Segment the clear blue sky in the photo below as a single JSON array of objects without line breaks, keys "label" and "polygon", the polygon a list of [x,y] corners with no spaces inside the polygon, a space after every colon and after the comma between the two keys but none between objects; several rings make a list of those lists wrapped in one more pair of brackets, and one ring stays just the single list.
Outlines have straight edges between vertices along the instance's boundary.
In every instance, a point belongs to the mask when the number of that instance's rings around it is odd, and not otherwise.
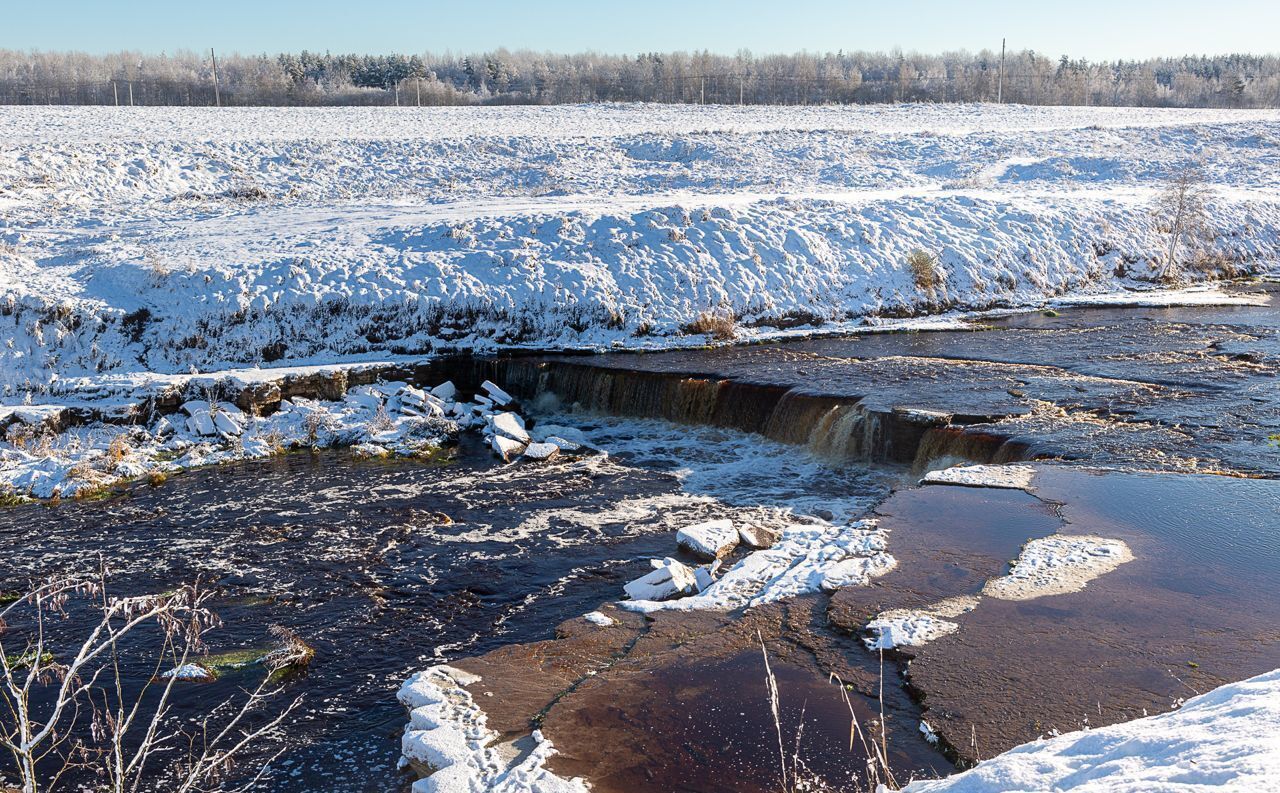
[{"label": "clear blue sky", "polygon": [[1039,0],[707,0],[596,0],[456,0],[452,2],[319,0],[0,0],[0,49],[74,49],[100,53],[127,49],[151,52],[207,48],[248,53],[308,50],[371,52],[476,51],[500,47],[566,52],[632,53],[651,50],[704,49],[728,54],[744,47],[758,53],[901,48],[929,53],[952,49],[998,49],[1001,36],[1007,36],[1012,49],[1030,48],[1051,56],[1065,54],[1093,59],[1242,51],[1280,52],[1280,0],[1143,0],[1062,0],[1052,3]]}]

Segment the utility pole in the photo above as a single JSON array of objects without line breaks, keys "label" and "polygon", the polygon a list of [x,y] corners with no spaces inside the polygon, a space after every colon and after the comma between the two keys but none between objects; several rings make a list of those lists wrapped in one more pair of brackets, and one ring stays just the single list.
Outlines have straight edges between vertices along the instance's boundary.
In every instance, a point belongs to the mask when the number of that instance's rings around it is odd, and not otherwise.
[{"label": "utility pole", "polygon": [[118,87],[117,83],[113,79],[112,83],[114,102],[116,107],[119,107],[119,102]]},{"label": "utility pole", "polygon": [[397,82],[394,87],[395,106],[399,107],[399,83]]},{"label": "utility pole", "polygon": [[744,103],[744,99],[743,76],[739,74],[739,104],[741,107]]},{"label": "utility pole", "polygon": [[215,93],[215,105],[220,108],[220,90],[218,73],[217,68],[216,54],[214,52],[213,48],[210,49],[211,55],[213,74],[213,78]]},{"label": "utility pole", "polygon": [[705,105],[705,77],[700,77],[700,104]]},{"label": "utility pole", "polygon": [[998,96],[997,100],[998,104],[1002,104],[1003,100],[1002,96],[1005,64],[1006,39],[1002,38],[1002,46],[999,70],[998,91]]},{"label": "utility pole", "polygon": [[134,107],[134,102],[132,81],[128,81],[129,106]]},{"label": "utility pole", "polygon": [[421,97],[420,90],[421,78],[415,78],[416,101],[416,105],[421,108]]}]

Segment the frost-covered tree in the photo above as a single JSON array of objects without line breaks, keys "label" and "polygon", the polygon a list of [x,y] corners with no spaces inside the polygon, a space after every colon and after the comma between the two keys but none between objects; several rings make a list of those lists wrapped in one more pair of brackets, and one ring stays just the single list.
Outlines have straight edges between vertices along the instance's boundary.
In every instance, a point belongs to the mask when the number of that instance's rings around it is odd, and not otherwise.
[{"label": "frost-covered tree", "polygon": [[[789,104],[994,101],[999,57],[990,51],[926,54],[898,51],[779,54],[645,53],[613,56],[591,53],[568,55],[500,50],[463,56],[339,54],[309,52],[219,57],[223,104],[392,104],[395,88],[407,80],[439,83],[430,90],[431,102],[516,102],[549,103],[620,101]],[[1272,107],[1280,105],[1280,57],[1243,54],[1097,62],[1027,51],[1009,53],[1005,61],[1004,101],[1020,103],[1161,106]],[[132,52],[98,55],[80,53],[0,51],[0,103],[71,104],[109,104],[132,93],[138,104],[213,105],[212,71],[206,54],[182,52],[153,56]]]}]

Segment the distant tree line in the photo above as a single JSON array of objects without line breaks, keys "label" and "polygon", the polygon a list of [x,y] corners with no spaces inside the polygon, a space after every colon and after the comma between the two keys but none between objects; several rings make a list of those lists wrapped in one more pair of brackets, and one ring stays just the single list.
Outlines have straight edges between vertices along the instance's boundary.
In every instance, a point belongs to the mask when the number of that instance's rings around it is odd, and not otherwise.
[{"label": "distant tree line", "polygon": [[[218,57],[219,100],[225,105],[371,105],[552,104],[591,102],[632,102],[750,104],[817,104],[996,101],[1001,57],[990,51],[926,55],[899,52],[754,55],[745,51],[732,56],[683,52],[630,55],[565,55],[499,50],[475,55],[372,55],[312,53]],[[1115,105],[1198,107],[1280,107],[1280,56],[1229,55],[1106,61],[1047,57],[1029,50],[1008,54],[1004,66],[1003,101],[1030,104]],[[149,55],[127,52],[108,55],[0,50],[0,104],[214,105],[214,63],[208,52]]]}]

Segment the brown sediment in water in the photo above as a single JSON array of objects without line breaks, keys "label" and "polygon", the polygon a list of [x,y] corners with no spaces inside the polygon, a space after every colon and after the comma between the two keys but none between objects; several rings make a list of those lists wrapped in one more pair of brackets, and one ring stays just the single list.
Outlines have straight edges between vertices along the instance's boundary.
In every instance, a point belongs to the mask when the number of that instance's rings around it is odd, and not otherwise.
[{"label": "brown sediment in water", "polygon": [[[858,642],[866,623],[885,610],[921,608],[957,596],[979,596],[976,607],[950,618],[960,629],[920,647],[901,647],[887,653],[886,696],[895,774],[920,766],[931,750],[913,730],[921,717],[939,734],[947,757],[964,766],[1050,732],[1095,727],[1169,710],[1191,695],[1280,666],[1280,583],[1272,573],[1280,559],[1280,542],[1266,528],[1280,513],[1280,482],[1070,469],[1037,465],[1037,496],[1009,489],[929,487],[897,491],[875,511],[900,565],[870,585],[805,597],[740,613],[660,612],[643,618],[611,611],[623,624],[601,630],[583,622],[564,639],[495,652],[468,667],[499,683],[486,703],[508,699],[521,707],[496,712],[502,729],[517,732],[538,723],[559,750],[550,767],[563,776],[585,775],[600,791],[769,790],[777,779],[763,689],[754,692],[755,631],[761,631],[794,697],[824,703],[825,676],[833,672],[856,686],[861,717],[875,718],[879,660]],[[1135,559],[1090,581],[1083,590],[1015,602],[980,596],[986,582],[1003,575],[1028,539],[1055,535],[1094,535],[1121,540],[1133,548]],[[811,708],[815,732],[843,730],[848,723],[821,704]],[[845,766],[819,763],[818,776],[839,783],[862,758],[836,755]],[[1229,536],[1197,529],[1221,525],[1223,514],[1238,528]]]},{"label": "brown sediment in water", "polygon": [[[835,790],[861,790],[867,750],[859,738],[850,749],[851,706],[868,741],[879,740],[879,661],[854,647],[827,627],[825,596],[810,596],[733,615],[716,612],[661,612],[643,617],[605,608],[620,624],[601,628],[578,618],[560,626],[559,639],[499,650],[454,664],[483,678],[468,688],[493,727],[510,740],[538,726],[558,750],[547,765],[558,776],[583,776],[601,793],[663,793],[670,791],[765,793],[778,789],[779,769],[776,727],[770,714],[766,676],[760,642],[763,637],[780,692],[783,738],[791,755],[803,720],[800,751],[809,776],[825,780]],[[886,663],[884,689],[890,763],[898,777],[943,775],[951,766],[919,736],[917,708],[905,694],[896,667]]]}]

